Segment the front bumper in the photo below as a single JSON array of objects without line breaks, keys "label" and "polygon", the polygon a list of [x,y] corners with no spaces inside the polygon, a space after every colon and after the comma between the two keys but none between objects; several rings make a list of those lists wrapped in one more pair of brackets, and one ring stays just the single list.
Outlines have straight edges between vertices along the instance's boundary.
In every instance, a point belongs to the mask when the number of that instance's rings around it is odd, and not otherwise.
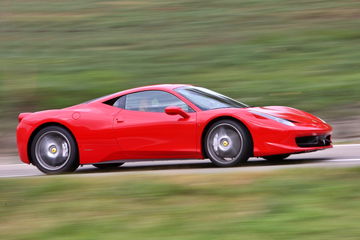
[{"label": "front bumper", "polygon": [[262,127],[259,132],[255,137],[253,135],[254,147],[254,156],[259,157],[272,155],[289,154],[308,152],[332,148],[332,144],[331,139],[332,129],[330,125],[326,124],[321,124],[320,126],[314,127],[306,127],[302,126],[288,127],[280,130],[278,129]]}]

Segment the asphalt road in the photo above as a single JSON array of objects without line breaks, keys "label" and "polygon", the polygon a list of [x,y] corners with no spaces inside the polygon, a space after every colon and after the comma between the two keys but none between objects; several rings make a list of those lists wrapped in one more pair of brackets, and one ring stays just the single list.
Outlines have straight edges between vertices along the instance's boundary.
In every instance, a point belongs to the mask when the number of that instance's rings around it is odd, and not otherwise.
[{"label": "asphalt road", "polygon": [[[293,155],[286,160],[278,163],[272,163],[259,158],[251,158],[248,163],[240,167],[226,168],[218,168],[213,166],[209,160],[185,160],[163,161],[154,161],[126,163],[122,166],[116,169],[108,170],[100,170],[90,165],[81,167],[73,174],[66,176],[89,176],[108,175],[115,174],[119,175],[140,174],[161,174],[165,175],[178,174],[195,174],[224,173],[270,171],[289,168],[301,168],[314,167],[318,168],[341,167],[347,167],[360,166],[360,144],[350,144],[348,145],[337,145],[332,149],[309,153]],[[15,164],[0,164],[0,178],[13,177],[21,177],[44,176],[37,168],[31,165],[22,164],[16,157],[6,157],[7,162],[20,162]]]}]

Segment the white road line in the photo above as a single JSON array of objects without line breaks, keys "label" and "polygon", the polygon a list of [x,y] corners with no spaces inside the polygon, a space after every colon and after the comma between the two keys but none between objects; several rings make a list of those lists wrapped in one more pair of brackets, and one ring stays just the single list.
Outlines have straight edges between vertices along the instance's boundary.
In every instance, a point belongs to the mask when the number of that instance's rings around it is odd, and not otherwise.
[{"label": "white road line", "polygon": [[29,164],[21,163],[19,164],[0,164],[1,167],[5,167],[18,166],[29,166]]},{"label": "white road line", "polygon": [[334,159],[332,160],[324,160],[327,162],[345,162],[350,161],[348,162],[352,161],[357,162],[355,161],[360,161],[360,159]]},{"label": "white road line", "polygon": [[336,147],[334,148],[341,147],[359,147],[360,149],[360,144],[336,144],[332,146]]}]

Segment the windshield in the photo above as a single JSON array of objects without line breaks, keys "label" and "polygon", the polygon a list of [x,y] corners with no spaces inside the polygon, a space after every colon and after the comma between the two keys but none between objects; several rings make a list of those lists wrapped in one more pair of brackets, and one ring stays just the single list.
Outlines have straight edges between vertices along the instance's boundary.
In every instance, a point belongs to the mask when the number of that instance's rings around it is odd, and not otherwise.
[{"label": "windshield", "polygon": [[205,88],[197,87],[181,87],[174,90],[182,95],[202,110],[209,110],[223,108],[245,108],[250,107],[242,103],[223,95]]}]

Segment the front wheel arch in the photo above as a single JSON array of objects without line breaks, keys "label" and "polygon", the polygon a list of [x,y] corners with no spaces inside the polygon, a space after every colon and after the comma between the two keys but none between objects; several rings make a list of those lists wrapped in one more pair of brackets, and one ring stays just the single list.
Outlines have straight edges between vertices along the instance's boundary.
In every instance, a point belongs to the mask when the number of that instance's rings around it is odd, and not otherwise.
[{"label": "front wheel arch", "polygon": [[241,121],[239,119],[229,116],[222,116],[213,119],[209,122],[207,124],[204,129],[202,133],[201,140],[201,151],[204,158],[208,158],[208,157],[205,150],[205,137],[210,127],[216,122],[223,120],[231,120],[235,121],[244,127],[244,129],[246,129],[250,137],[251,143],[251,158],[254,154],[253,153],[253,138],[251,133],[247,126]]},{"label": "front wheel arch", "polygon": [[[63,128],[69,132],[72,136],[75,142],[76,146],[78,150],[77,152],[78,154],[79,155],[79,148],[76,137],[70,129],[64,125],[60,123],[54,122],[47,122],[37,127],[32,133],[29,139],[27,146],[27,150],[28,158],[31,164],[33,164],[33,161],[31,155],[31,148],[34,138],[38,132],[47,127],[51,126],[55,126]],[[79,161],[80,162],[79,156],[78,157]]]}]

